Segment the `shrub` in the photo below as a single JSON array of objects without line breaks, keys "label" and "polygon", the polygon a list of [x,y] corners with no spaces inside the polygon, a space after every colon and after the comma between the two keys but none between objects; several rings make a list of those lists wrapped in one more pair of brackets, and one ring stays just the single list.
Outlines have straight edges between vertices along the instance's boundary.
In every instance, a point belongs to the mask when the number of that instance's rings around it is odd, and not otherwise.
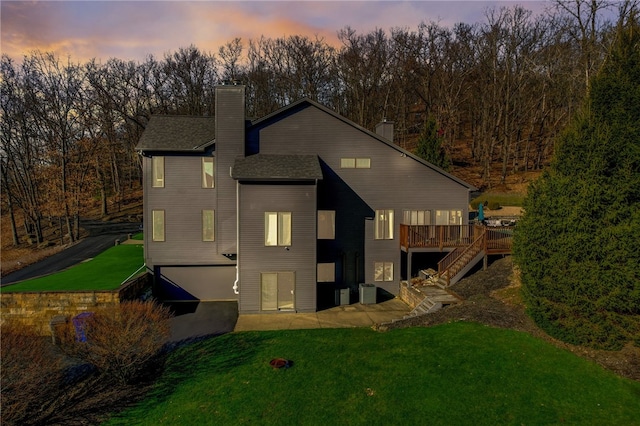
[{"label": "shrub", "polygon": [[585,106],[560,136],[552,164],[530,188],[524,207],[525,213],[514,236],[514,254],[522,273],[523,290],[529,315],[552,336],[571,343],[606,349],[620,349],[628,342],[640,343],[640,151],[640,49],[640,24],[631,17],[627,28],[619,27],[617,42],[600,72],[592,81],[592,90]]},{"label": "shrub", "polygon": [[140,376],[154,361],[169,337],[170,327],[169,322],[170,314],[168,309],[151,301],[145,302],[123,302],[116,306],[101,308],[85,319],[82,329],[86,341],[78,341],[75,325],[71,321],[61,337],[61,347],[68,355],[94,365],[102,375],[112,379],[121,384],[130,383]]},{"label": "shrub", "polygon": [[525,196],[526,195],[518,193],[484,193],[470,201],[470,207],[474,210],[478,209],[479,204],[483,204],[490,209],[498,209],[503,206],[518,206],[522,208]]},{"label": "shrub", "polygon": [[501,206],[499,202],[495,201],[492,200],[487,203],[487,208],[490,210],[496,210],[500,208],[501,208]]},{"label": "shrub", "polygon": [[417,142],[417,146],[415,154],[421,158],[445,170],[448,170],[451,164],[451,160],[444,147],[444,139],[441,135],[436,122],[434,118],[429,117],[425,124],[425,126]]},{"label": "shrub", "polygon": [[47,417],[51,403],[59,393],[59,388],[63,378],[63,366],[62,359],[54,353],[51,343],[48,339],[36,335],[22,325],[11,321],[4,321],[0,329],[1,336],[0,353],[1,366],[0,373],[0,402],[2,409],[2,424],[31,424],[36,423]]}]

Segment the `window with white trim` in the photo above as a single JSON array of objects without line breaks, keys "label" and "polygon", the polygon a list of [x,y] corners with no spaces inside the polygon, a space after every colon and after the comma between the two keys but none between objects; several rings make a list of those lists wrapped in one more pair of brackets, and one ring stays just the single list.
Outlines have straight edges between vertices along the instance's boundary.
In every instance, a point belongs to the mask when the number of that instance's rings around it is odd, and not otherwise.
[{"label": "window with white trim", "polygon": [[403,224],[408,225],[431,225],[431,210],[403,210]]},{"label": "window with white trim", "polygon": [[340,168],[359,168],[361,169],[366,168],[371,168],[371,158],[353,158],[341,158]]},{"label": "window with white trim", "polygon": [[375,234],[374,238],[377,240],[386,239],[393,239],[394,223],[394,210],[376,210],[375,217]]},{"label": "window with white trim", "polygon": [[152,241],[161,242],[165,241],[165,210],[152,210]]},{"label": "window with white trim", "polygon": [[291,245],[292,223],[292,212],[265,212],[265,246],[287,246]]},{"label": "window with white trim", "polygon": [[436,225],[462,225],[462,210],[436,210]]},{"label": "window with white trim", "polygon": [[393,262],[374,262],[374,281],[379,282],[386,282],[394,280]]},{"label": "window with white trim", "polygon": [[164,160],[164,156],[152,156],[152,187],[161,188],[165,186],[165,179]]},{"label": "window with white trim", "polygon": [[214,157],[202,157],[202,188],[214,188],[215,186],[214,176],[215,170],[215,161]]},{"label": "window with white trim", "polygon": [[205,242],[215,241],[215,210],[202,210],[202,237]]},{"label": "window with white trim", "polygon": [[317,225],[317,239],[335,239],[335,211],[323,210],[319,210],[317,213],[318,222]]}]

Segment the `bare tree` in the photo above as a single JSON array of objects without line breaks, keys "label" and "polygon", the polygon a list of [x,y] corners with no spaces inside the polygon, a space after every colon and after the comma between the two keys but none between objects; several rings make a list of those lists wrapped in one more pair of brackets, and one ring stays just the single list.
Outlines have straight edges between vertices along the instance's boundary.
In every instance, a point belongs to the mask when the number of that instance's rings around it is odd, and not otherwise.
[{"label": "bare tree", "polygon": [[217,71],[217,60],[213,55],[204,53],[192,45],[186,48],[181,48],[176,52],[166,56],[161,70],[166,78],[165,86],[168,91],[167,95],[173,105],[172,112],[180,114],[199,115],[213,115],[214,109],[214,87],[218,80]]},{"label": "bare tree", "polygon": [[219,48],[218,55],[221,61],[222,71],[222,80],[227,81],[234,81],[239,79],[242,75],[242,67],[240,63],[243,50],[242,39],[237,37]]},{"label": "bare tree", "polygon": [[588,95],[590,87],[590,81],[593,74],[598,68],[602,62],[606,49],[601,36],[611,22],[602,16],[616,4],[610,0],[555,0],[555,9],[564,20],[566,33],[580,46],[580,62],[584,73],[583,80],[586,94]]}]

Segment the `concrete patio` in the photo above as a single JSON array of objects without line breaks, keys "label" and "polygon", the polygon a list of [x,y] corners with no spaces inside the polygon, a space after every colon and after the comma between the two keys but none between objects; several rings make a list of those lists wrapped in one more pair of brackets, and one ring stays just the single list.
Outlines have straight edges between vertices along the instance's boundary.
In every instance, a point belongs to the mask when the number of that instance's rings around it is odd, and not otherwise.
[{"label": "concrete patio", "polygon": [[374,304],[363,304],[357,303],[339,306],[313,313],[287,313],[279,312],[271,314],[240,314],[233,331],[281,330],[288,329],[338,328],[369,327],[375,324],[390,322],[394,319],[400,319],[410,311],[409,306],[397,297],[386,301]]}]

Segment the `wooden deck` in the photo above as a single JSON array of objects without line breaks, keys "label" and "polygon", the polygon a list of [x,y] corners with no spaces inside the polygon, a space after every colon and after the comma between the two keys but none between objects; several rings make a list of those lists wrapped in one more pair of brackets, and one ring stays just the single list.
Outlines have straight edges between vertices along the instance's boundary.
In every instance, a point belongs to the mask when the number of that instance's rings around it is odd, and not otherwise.
[{"label": "wooden deck", "polygon": [[408,225],[400,224],[400,246],[403,251],[407,252],[411,249],[430,248],[435,248],[441,250],[448,249],[463,248],[469,246],[481,236],[485,234],[484,244],[483,248],[486,254],[511,254],[514,227],[506,227],[492,228],[481,225]]}]

